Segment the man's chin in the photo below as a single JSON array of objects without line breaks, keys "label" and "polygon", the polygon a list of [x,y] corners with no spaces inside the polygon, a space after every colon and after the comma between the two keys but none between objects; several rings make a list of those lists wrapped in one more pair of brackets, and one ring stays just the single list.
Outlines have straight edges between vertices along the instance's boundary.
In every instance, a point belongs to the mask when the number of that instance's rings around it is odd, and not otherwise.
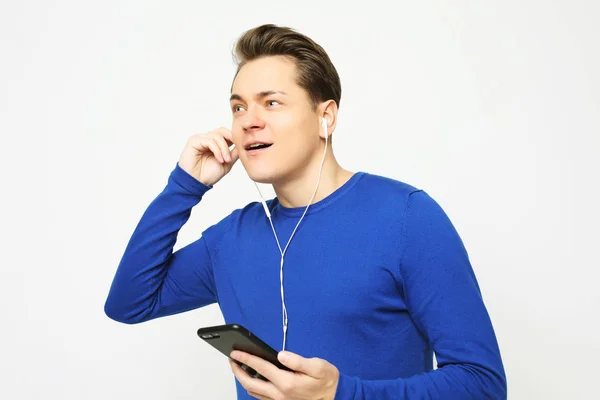
[{"label": "man's chin", "polygon": [[251,180],[257,183],[268,184],[273,184],[276,180],[276,175],[269,171],[250,169],[252,170],[246,169],[248,175]]}]

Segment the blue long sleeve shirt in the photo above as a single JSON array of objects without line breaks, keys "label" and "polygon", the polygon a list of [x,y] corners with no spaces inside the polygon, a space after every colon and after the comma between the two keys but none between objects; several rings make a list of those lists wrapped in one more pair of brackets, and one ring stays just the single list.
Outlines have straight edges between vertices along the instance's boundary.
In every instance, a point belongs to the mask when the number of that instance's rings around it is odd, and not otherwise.
[{"label": "blue long sleeve shirt", "polygon": [[[332,194],[311,206],[298,228],[285,255],[284,270],[285,301],[289,319],[286,349],[305,357],[319,357],[335,365],[341,371],[335,400],[400,399],[506,399],[506,378],[494,330],[464,245],[445,212],[426,192],[396,180],[360,171]],[[226,323],[240,323],[277,350],[282,348],[282,314],[279,273],[281,256],[270,225],[261,204],[256,201],[235,211],[208,229],[195,241],[173,253],[179,229],[188,221],[192,209],[212,187],[203,184],[176,165],[164,189],[147,208],[130,239],[115,275],[105,306],[106,315],[117,321],[133,324],[218,303]],[[285,208],[275,198],[267,202],[279,240],[285,246],[305,207]],[[251,398],[236,379],[238,399]],[[433,370],[433,351],[439,366]]]}]

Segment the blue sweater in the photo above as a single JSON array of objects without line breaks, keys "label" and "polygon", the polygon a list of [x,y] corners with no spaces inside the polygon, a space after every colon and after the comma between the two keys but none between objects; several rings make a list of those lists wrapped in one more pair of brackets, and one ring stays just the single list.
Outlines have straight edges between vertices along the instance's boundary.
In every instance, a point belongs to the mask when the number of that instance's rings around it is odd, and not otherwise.
[{"label": "blue sweater", "polygon": [[[426,192],[392,179],[359,171],[338,190],[310,207],[293,238],[285,256],[284,277],[286,303],[289,319],[286,349],[306,357],[317,357],[327,360],[339,369],[340,377],[336,399],[506,399],[506,378],[494,330],[463,243],[445,212]],[[279,274],[280,254],[268,220],[260,203],[255,202],[235,211],[203,232],[199,239],[173,253],[178,232],[188,219],[192,209],[212,187],[204,185],[176,165],[164,189],[148,207],[135,230],[119,265],[105,305],[105,314],[117,321],[132,324],[187,311],[217,302],[227,323],[237,323],[245,326],[277,350],[282,348],[282,317]],[[282,247],[286,243],[305,207],[287,209],[275,199],[267,201]],[[251,398],[236,380],[238,399]],[[439,367],[433,370],[433,351]]]}]

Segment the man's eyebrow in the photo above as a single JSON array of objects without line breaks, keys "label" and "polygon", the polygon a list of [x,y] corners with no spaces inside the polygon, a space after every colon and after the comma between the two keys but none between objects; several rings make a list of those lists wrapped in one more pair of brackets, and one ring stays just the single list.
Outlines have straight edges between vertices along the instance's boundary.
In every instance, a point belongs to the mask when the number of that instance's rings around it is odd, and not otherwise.
[{"label": "man's eyebrow", "polygon": [[[255,94],[254,97],[255,99],[259,99],[270,96],[276,94],[287,95],[287,93],[282,91],[268,90],[266,91],[262,91]],[[243,98],[239,95],[235,93],[231,95],[230,100],[230,101],[237,100],[243,101]]]}]

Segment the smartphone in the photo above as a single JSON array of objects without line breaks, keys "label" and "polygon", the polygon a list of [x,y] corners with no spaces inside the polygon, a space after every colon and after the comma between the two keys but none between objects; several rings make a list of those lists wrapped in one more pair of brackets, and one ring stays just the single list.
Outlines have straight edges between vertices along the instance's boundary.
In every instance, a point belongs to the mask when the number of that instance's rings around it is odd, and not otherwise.
[{"label": "smartphone", "polygon": [[[224,325],[207,327],[198,329],[197,332],[198,336],[226,356],[231,359],[230,355],[233,350],[239,350],[256,356],[265,359],[279,368],[288,371],[293,371],[280,363],[277,358],[278,352],[249,331],[249,330],[238,324],[228,324]],[[261,375],[253,369],[244,364],[232,359],[235,362],[252,377],[268,381],[265,377]]]}]

